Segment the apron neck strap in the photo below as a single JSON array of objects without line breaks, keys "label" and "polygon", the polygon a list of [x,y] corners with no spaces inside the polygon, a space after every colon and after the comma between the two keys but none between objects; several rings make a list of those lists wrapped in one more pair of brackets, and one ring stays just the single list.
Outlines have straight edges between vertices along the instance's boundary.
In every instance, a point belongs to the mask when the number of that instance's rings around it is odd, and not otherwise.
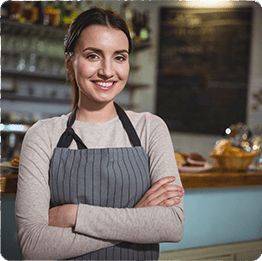
[{"label": "apron neck strap", "polygon": [[125,112],[118,104],[114,102],[115,107],[119,117],[121,121],[123,126],[127,133],[130,141],[131,143],[134,147],[139,146],[141,146],[141,143],[136,131],[133,126],[129,118]]},{"label": "apron neck strap", "polygon": [[61,136],[57,145],[57,147],[64,148],[68,148],[72,142],[73,138],[76,141],[78,149],[87,149],[87,148],[80,138],[74,131],[72,128],[72,126],[75,121],[76,117],[76,112],[78,107],[76,104],[76,106],[70,115],[67,121],[67,128]]},{"label": "apron neck strap", "polygon": [[[58,147],[68,148],[74,138],[76,142],[79,150],[80,149],[88,149],[87,148],[80,138],[74,131],[72,128],[73,123],[74,124],[76,117],[76,112],[78,107],[76,104],[76,106],[70,115],[67,121],[67,128],[63,134],[62,135],[58,143],[57,147]],[[114,102],[115,107],[120,120],[128,136],[131,143],[134,147],[138,146],[142,146],[139,138],[129,118],[125,112],[118,104]]]}]

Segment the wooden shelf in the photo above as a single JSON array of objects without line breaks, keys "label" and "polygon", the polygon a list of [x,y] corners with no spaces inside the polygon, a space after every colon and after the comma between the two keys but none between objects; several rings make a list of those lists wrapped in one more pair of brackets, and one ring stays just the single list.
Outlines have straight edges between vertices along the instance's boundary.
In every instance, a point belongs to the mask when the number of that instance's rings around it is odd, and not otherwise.
[{"label": "wooden shelf", "polygon": [[24,71],[21,71],[21,72],[11,69],[2,68],[1,72],[4,74],[12,76],[17,77],[17,76],[25,78],[34,78],[43,79],[54,80],[66,82],[66,75],[56,75],[48,74],[36,73],[32,73]]},{"label": "wooden shelf", "polygon": [[249,170],[245,172],[239,171],[240,172],[235,171],[229,172],[222,172],[215,169],[209,172],[197,173],[180,173],[181,180],[184,188],[186,189],[191,188],[206,188],[225,187],[248,186],[256,186],[254,185],[262,186],[262,170]]},{"label": "wooden shelf", "polygon": [[[4,19],[0,19],[2,32],[0,33],[8,34],[17,35],[15,36],[24,35],[32,35],[37,36],[39,32],[45,32],[45,34],[42,33],[41,35],[46,38],[50,38],[59,40],[62,39],[62,44],[64,39],[67,32],[67,30],[66,29],[48,26],[32,24],[22,23],[15,21],[8,20]],[[132,51],[134,52],[141,51],[147,49],[151,47],[151,44],[148,42],[137,42],[133,41],[132,44]]]},{"label": "wooden shelf", "polygon": [[[31,35],[38,36],[40,31],[44,37],[44,34],[46,38],[51,38],[60,40],[61,39],[62,39],[62,43],[67,31],[67,30],[60,28],[53,27],[49,26],[40,25],[24,23],[20,23],[20,22],[3,19],[0,19],[1,25],[1,33],[8,34],[10,34],[18,36],[23,35],[23,36],[27,35]],[[45,32],[45,34],[42,33]]]},{"label": "wooden shelf", "polygon": [[50,97],[44,97],[26,96],[20,96],[13,93],[3,92],[2,91],[1,98],[4,100],[15,100],[20,101],[37,102],[51,103],[62,104],[68,104],[72,103],[72,99],[71,98],[67,99],[61,99]]}]

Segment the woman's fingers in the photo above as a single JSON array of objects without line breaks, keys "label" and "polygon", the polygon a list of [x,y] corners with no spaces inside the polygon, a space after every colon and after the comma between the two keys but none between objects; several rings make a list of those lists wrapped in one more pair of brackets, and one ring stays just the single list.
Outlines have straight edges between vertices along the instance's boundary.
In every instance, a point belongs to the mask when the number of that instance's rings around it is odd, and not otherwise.
[{"label": "woman's fingers", "polygon": [[[180,198],[184,195],[184,192],[180,190],[180,187],[178,186],[173,186],[171,185],[167,188],[159,189],[159,192],[161,189],[162,193],[158,194],[153,194],[149,196],[149,205],[152,206],[169,205],[171,204],[172,206],[172,202],[177,203],[177,202],[179,203],[180,202]],[[173,199],[177,199],[178,198],[179,200],[175,200]]]},{"label": "woman's fingers", "polygon": [[181,201],[181,199],[179,198],[174,198],[170,199],[167,199],[159,203],[158,206],[170,207],[171,206],[179,204]]},{"label": "woman's fingers", "polygon": [[181,197],[185,194],[183,188],[177,185],[169,184],[172,183],[175,179],[175,177],[166,177],[157,181],[145,194],[135,207],[139,207],[158,206],[169,206],[180,203],[181,200],[177,197]]},{"label": "woman's fingers", "polygon": [[163,186],[169,183],[172,183],[175,179],[175,177],[171,176],[167,176],[169,177],[165,177],[160,179],[152,185],[152,186],[145,194],[146,197],[148,197],[148,196],[156,191]]},{"label": "woman's fingers", "polygon": [[168,198],[170,194],[170,192],[173,196],[170,197],[178,197],[183,196],[184,190],[183,188],[177,185],[163,183],[163,185],[154,187],[154,189],[152,185],[152,188],[148,190],[148,194],[146,196],[149,202],[156,200],[161,196],[161,200],[163,197]]}]

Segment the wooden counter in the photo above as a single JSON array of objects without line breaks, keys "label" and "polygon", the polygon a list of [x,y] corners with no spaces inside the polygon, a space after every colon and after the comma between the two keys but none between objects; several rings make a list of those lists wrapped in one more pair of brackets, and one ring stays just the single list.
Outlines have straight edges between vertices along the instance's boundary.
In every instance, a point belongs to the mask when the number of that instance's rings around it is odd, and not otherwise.
[{"label": "wooden counter", "polygon": [[[184,188],[186,189],[191,188],[202,188],[223,187],[248,186],[258,185],[262,186],[262,170],[255,170],[244,172],[221,172],[218,170],[212,170],[212,171],[201,173],[180,173],[181,180]],[[15,193],[16,191],[17,180],[18,174],[8,174],[2,173],[1,182],[1,193]]]},{"label": "wooden counter", "polygon": [[241,171],[237,172],[222,172],[218,170],[212,170],[212,171],[201,173],[180,173],[181,180],[184,188],[201,188],[224,187],[247,186],[262,185],[262,170],[252,170],[246,172]]},{"label": "wooden counter", "polygon": [[9,174],[1,173],[1,193],[16,193],[17,184],[18,174]]}]

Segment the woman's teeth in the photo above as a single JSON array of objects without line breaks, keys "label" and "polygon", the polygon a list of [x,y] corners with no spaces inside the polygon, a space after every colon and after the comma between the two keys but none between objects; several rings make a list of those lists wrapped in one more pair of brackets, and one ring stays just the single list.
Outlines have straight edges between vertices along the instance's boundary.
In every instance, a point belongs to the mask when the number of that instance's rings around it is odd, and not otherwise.
[{"label": "woman's teeth", "polygon": [[95,82],[96,84],[102,87],[109,87],[113,85],[113,82]]}]

